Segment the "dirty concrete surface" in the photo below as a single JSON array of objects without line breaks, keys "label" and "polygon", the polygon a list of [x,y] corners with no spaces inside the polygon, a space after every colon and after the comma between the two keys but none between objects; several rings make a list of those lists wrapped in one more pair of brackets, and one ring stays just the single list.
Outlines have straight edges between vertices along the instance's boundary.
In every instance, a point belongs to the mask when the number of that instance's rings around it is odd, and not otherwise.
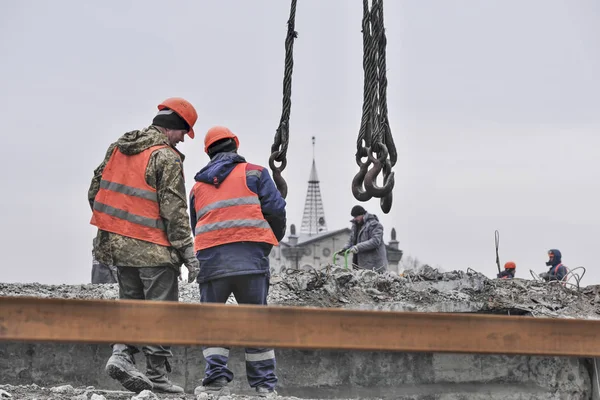
[{"label": "dirty concrete surface", "polygon": [[[268,300],[271,305],[303,306],[337,308],[430,312],[468,312],[541,316],[545,317],[595,319],[600,318],[600,286],[596,285],[578,289],[557,284],[520,279],[507,280],[490,279],[476,272],[453,271],[441,273],[427,265],[418,272],[407,271],[401,277],[393,273],[379,274],[365,270],[347,270],[335,265],[318,270],[307,271],[299,270],[290,270],[271,276],[271,286]],[[47,298],[94,299],[116,300],[118,296],[118,284],[91,285],[45,285],[36,283],[20,284],[0,283],[0,296],[30,296]],[[199,285],[180,282],[180,302],[199,303]],[[232,296],[228,302],[234,304],[236,299]]]},{"label": "dirty concrete surface", "polygon": [[[312,351],[278,349],[279,398],[318,398],[445,399],[591,399],[593,371],[589,360],[574,358],[454,354]],[[320,270],[305,271],[289,270],[272,276],[269,304],[276,305],[407,311],[488,313],[565,318],[596,319],[600,317],[600,298],[598,285],[577,289],[560,285],[519,279],[509,280],[490,279],[476,272],[455,271],[443,273],[426,266],[417,272],[407,271],[401,276],[391,273],[380,275],[364,270],[347,270],[334,265]],[[131,399],[134,394],[119,391],[119,385],[103,374],[103,366],[110,353],[107,346],[87,345],[0,343],[0,383],[26,386],[0,386],[5,391],[14,395],[10,398],[68,400],[92,400]],[[0,296],[30,296],[51,298],[100,299],[118,299],[118,285],[74,285],[0,284]],[[188,394],[164,396],[158,398],[193,399],[193,389],[202,377],[203,361],[200,348],[196,347],[174,348],[172,381],[184,385]],[[232,349],[230,365],[236,376],[232,386],[232,399],[246,399],[245,394],[249,394],[244,374],[243,349]],[[199,302],[198,285],[180,282],[180,301],[190,303]],[[69,383],[80,388],[66,394],[52,391],[50,387]],[[80,385],[91,385],[108,390],[90,389]],[[235,304],[235,299],[231,296],[228,303]]]},{"label": "dirty concrete surface", "polygon": [[[0,385],[0,399],[4,400],[6,399],[15,400],[19,399],[36,400],[152,400],[161,399],[184,400],[196,400],[196,396],[192,394],[157,394],[147,391],[137,394],[132,392],[116,390],[104,390],[98,389],[92,386],[84,387],[74,387],[70,385],[64,385],[52,387],[42,387],[35,384],[28,385]],[[228,396],[219,397],[220,400],[253,400],[262,398],[255,396],[243,396],[232,394]],[[286,400],[295,400],[295,397],[280,397],[277,399]]]}]

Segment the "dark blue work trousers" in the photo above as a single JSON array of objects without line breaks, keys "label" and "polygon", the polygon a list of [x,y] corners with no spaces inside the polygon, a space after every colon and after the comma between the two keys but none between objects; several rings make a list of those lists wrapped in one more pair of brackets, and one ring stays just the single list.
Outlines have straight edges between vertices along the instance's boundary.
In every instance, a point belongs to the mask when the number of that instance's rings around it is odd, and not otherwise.
[{"label": "dark blue work trousers", "polygon": [[[232,292],[238,304],[266,305],[269,286],[269,278],[264,274],[254,274],[250,275],[242,275],[220,278],[199,284],[201,303],[225,303]],[[270,389],[274,389],[277,382],[275,371],[276,362],[273,348],[245,348],[247,380],[251,387],[264,387]],[[233,380],[233,373],[227,366],[229,351],[229,347],[203,347],[203,354],[206,361],[205,375],[202,385],[206,385],[223,376],[229,382]],[[264,329],[264,327],[256,326],[248,326],[248,329]]]}]

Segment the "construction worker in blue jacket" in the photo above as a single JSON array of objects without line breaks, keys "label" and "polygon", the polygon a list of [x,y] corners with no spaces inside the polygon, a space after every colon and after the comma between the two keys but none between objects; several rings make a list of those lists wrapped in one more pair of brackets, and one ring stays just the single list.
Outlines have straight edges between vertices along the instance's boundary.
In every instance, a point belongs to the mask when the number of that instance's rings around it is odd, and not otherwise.
[{"label": "construction worker in blue jacket", "polygon": [[561,281],[564,279],[568,272],[567,268],[562,264],[562,256],[561,252],[557,249],[552,249],[548,251],[549,260],[545,264],[550,267],[548,271],[539,275],[543,279],[546,281]]},{"label": "construction worker in blue jacket", "polygon": [[[194,246],[201,268],[197,280],[200,286],[200,298],[202,303],[225,303],[232,292],[239,304],[266,305],[270,278],[269,254],[272,248],[284,237],[286,228],[286,203],[276,187],[266,168],[246,162],[245,158],[238,154],[239,141],[236,135],[225,127],[218,126],[210,129],[205,136],[205,150],[211,161],[195,175],[196,183],[191,191],[190,200],[191,225],[195,235]],[[260,397],[276,397],[275,354],[273,348],[245,348],[247,380]],[[218,397],[229,393],[227,386],[233,379],[233,373],[228,367],[229,347],[204,347],[203,352],[206,362],[205,376],[201,386],[196,387],[195,394],[205,392]]]}]

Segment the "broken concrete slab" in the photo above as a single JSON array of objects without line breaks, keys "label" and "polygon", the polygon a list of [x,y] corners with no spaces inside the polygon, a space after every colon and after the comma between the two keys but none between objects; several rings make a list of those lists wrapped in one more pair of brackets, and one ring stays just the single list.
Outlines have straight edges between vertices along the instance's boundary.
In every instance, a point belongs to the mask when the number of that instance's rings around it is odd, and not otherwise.
[{"label": "broken concrete slab", "polygon": [[[276,350],[279,382],[278,391],[280,395],[307,398],[411,398],[415,399],[446,398],[452,394],[455,398],[472,399],[471,395],[486,395],[488,399],[518,398],[524,394],[533,399],[557,398],[566,399],[589,399],[592,391],[589,365],[583,359],[560,357],[507,356],[409,353]],[[3,381],[15,385],[30,383],[33,377],[38,385],[47,387],[70,379],[74,387],[92,384],[96,387],[119,390],[121,386],[104,373],[104,365],[110,354],[108,346],[85,345],[41,344],[29,345],[28,354],[18,354],[24,349],[22,344],[1,344],[0,349],[11,348],[9,353],[0,354],[1,359],[14,365],[12,370],[0,364],[0,371]],[[187,393],[191,393],[203,377],[204,363],[200,347],[175,347],[171,380],[184,386]],[[245,377],[244,349],[233,348],[229,364],[236,377],[231,385],[233,394],[252,395]],[[52,354],[69,354],[70,358],[64,357],[62,365],[52,358]],[[142,357],[138,357],[138,363],[142,363]],[[99,393],[111,399],[107,393]],[[90,353],[99,355],[91,358]]]},{"label": "broken concrete slab", "polygon": [[[476,399],[591,399],[593,369],[589,360],[577,358],[450,354],[319,351],[282,350],[276,350],[280,395],[319,398]],[[587,287],[578,291],[558,285],[522,280],[491,280],[480,274],[457,271],[442,273],[432,270],[416,273],[408,272],[400,276],[392,274],[377,275],[369,271],[354,271],[332,266],[319,271],[288,271],[271,279],[270,304],[383,310],[487,313],[527,315],[561,318],[599,318],[598,287]],[[19,385],[35,383],[45,386],[61,385],[90,386],[119,390],[121,386],[104,374],[104,365],[110,354],[109,346],[95,345],[1,343],[0,348],[0,383]],[[80,285],[0,284],[0,295],[7,295],[91,299],[118,299],[118,285]],[[171,379],[191,393],[203,376],[204,362],[200,347],[175,347]],[[245,377],[245,363],[243,349],[232,349],[229,365],[236,375],[232,388],[236,395],[251,395]],[[199,302],[198,285],[180,283],[180,300],[184,302]],[[109,400],[116,397],[94,390]],[[236,300],[231,296],[229,303],[234,304]]]},{"label": "broken concrete slab", "polygon": [[[589,286],[578,291],[561,285],[517,279],[510,280],[490,279],[481,274],[458,271],[439,273],[425,269],[425,275],[407,272],[400,276],[390,273],[380,275],[364,270],[354,271],[335,266],[316,271],[288,270],[282,275],[274,275],[271,280],[269,304],[283,305],[350,308],[355,309],[400,310],[430,312],[473,312],[540,316],[556,318],[573,318],[596,319],[600,318],[599,286]],[[94,285],[68,285],[10,284],[0,283],[0,296],[31,296],[47,298],[100,299],[118,300],[118,288],[116,284]],[[199,302],[199,293],[197,284],[180,283],[180,302]],[[236,299],[232,296],[228,302],[234,304]]]}]

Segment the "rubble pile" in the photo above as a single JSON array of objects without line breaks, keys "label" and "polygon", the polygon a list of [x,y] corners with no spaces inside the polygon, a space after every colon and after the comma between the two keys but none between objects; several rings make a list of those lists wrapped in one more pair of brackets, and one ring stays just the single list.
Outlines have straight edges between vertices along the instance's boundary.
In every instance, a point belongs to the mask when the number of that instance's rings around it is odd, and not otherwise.
[{"label": "rubble pile", "polygon": [[[97,389],[92,386],[88,387],[75,388],[70,385],[64,385],[46,388],[35,384],[28,385],[0,385],[0,399],[3,400],[104,400],[156,400],[160,399],[181,400],[196,400],[196,396],[192,394],[156,394],[147,390],[137,394],[131,392],[115,390],[103,390]],[[261,399],[258,397],[232,394],[228,396],[221,397],[220,400],[244,400]],[[278,400],[300,400],[295,397],[287,397],[279,396]]]},{"label": "rubble pile", "polygon": [[[467,312],[541,316],[545,317],[595,319],[600,317],[600,286],[590,286],[579,289],[559,284],[519,279],[506,280],[489,278],[472,270],[468,272],[460,271],[441,272],[426,266],[417,272],[407,271],[400,275],[392,273],[379,274],[366,270],[350,270],[337,266],[329,266],[318,270],[287,270],[271,276],[270,304],[279,305],[432,312]],[[46,298],[91,299],[118,299],[118,286],[114,284],[94,285],[90,284],[78,285],[8,284],[0,283],[0,296],[30,296]],[[198,285],[180,282],[180,301],[190,303],[199,302]],[[228,303],[236,303],[232,295]]]},{"label": "rubble pile", "polygon": [[441,273],[427,266],[418,272],[408,271],[399,276],[393,273],[379,274],[366,270],[351,271],[335,266],[318,271],[288,271],[280,277],[274,277],[272,294],[274,303],[292,305],[432,312],[471,312],[552,317],[593,319],[600,318],[600,286],[591,286],[579,289],[561,284],[519,279],[489,279],[482,274],[475,272],[454,271]]},{"label": "rubble pile", "polygon": [[[590,398],[592,384],[597,378],[589,360],[578,358],[460,354],[315,351],[280,349],[278,353],[278,370],[281,380],[280,394],[299,396],[303,398],[397,398],[417,400],[436,399],[576,399]],[[427,266],[415,271],[379,274],[365,270],[354,270],[332,265],[318,270],[287,270],[271,276],[269,303],[273,305],[429,312],[462,312],[541,316],[545,317],[592,319],[600,318],[600,285],[580,288],[520,279],[507,280],[490,279],[474,270],[442,272]],[[118,390],[120,386],[102,371],[110,350],[107,345],[6,343],[0,346],[0,399],[80,400],[194,399],[193,390],[203,373],[202,349],[197,347],[175,348],[173,380],[186,386],[186,394],[174,395],[135,394]],[[119,287],[115,284],[56,285],[0,283],[0,296],[27,296],[52,298],[117,300]],[[246,387],[243,349],[235,349],[229,364],[238,378],[232,384],[232,395],[220,400],[245,400],[257,397],[244,396]],[[198,285],[180,282],[180,301],[188,303],[199,302]],[[236,299],[232,296],[228,302],[234,304]],[[280,400],[296,398],[279,396]],[[94,387],[116,390],[98,390]]]}]

